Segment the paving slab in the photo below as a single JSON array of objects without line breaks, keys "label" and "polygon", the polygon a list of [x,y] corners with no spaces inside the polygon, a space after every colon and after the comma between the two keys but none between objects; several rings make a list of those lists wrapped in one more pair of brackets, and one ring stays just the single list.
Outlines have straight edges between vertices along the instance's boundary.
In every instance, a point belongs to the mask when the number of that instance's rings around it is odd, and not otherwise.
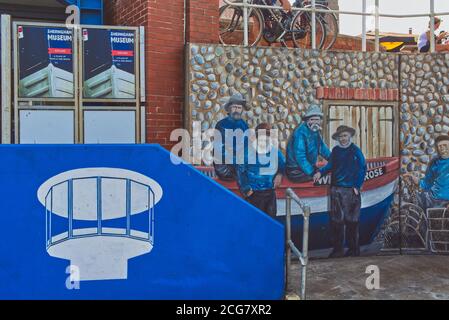
[{"label": "paving slab", "polygon": [[[380,256],[353,258],[311,260],[308,268],[307,291],[307,299],[312,300],[449,300],[449,256],[422,255],[418,256],[411,255],[405,256],[395,255],[397,256]],[[289,293],[295,293],[299,294],[300,270],[298,263],[293,263],[289,278]],[[366,273],[369,266],[377,266],[379,271],[380,289],[376,290],[369,290],[366,285],[367,278],[372,274]]]}]

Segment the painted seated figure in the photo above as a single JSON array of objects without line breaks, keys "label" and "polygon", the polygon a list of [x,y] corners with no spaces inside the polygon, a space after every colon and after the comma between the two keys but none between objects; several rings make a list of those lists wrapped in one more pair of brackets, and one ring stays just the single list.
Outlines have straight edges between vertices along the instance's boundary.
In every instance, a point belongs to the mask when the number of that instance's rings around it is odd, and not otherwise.
[{"label": "painted seated figure", "polygon": [[320,132],[322,123],[323,114],[319,105],[312,105],[307,111],[303,118],[304,122],[294,131],[288,143],[287,150],[287,156],[286,175],[291,182],[298,183],[308,182],[313,180],[313,177],[318,171],[317,163],[320,156],[327,160],[330,158],[331,153],[328,147],[323,140]]},{"label": "painted seated figure", "polygon": [[446,208],[449,204],[449,136],[443,135],[436,138],[436,143],[438,154],[430,163],[424,178],[419,181],[416,177],[415,183],[418,184],[422,192],[418,195],[418,201],[421,208],[425,211],[430,208]]}]

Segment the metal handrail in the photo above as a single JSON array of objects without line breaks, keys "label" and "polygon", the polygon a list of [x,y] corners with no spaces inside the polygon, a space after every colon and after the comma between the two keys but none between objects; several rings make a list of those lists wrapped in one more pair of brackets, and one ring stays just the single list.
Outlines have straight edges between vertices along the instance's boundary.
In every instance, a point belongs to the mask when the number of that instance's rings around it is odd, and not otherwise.
[{"label": "metal handrail", "polygon": [[[286,282],[288,288],[288,274],[291,267],[291,254],[293,253],[299,260],[301,264],[301,272],[300,295],[301,300],[306,300],[306,294],[307,271],[308,259],[308,251],[309,229],[309,223],[311,212],[311,208],[305,205],[294,191],[290,188],[286,190],[286,250],[287,248],[286,257]],[[299,213],[304,216],[303,229],[303,245],[302,252],[297,248],[291,238],[291,225],[292,205],[292,201],[296,202],[299,206],[302,212]]]},{"label": "metal handrail", "polygon": [[[311,7],[305,8],[292,7],[292,11],[312,12],[312,49],[316,49],[316,28],[315,13],[330,13],[362,16],[362,51],[366,51],[366,45],[367,41],[366,32],[366,17],[372,16],[375,17],[375,51],[380,52],[380,45],[379,41],[380,33],[380,18],[396,18],[400,19],[409,18],[430,17],[431,23],[430,22],[431,37],[430,42],[431,46],[430,51],[435,53],[435,47],[434,22],[436,16],[449,16],[449,12],[435,12],[435,0],[430,0],[430,12],[426,14],[406,14],[402,15],[394,14],[385,14],[379,12],[379,0],[375,0],[375,13],[370,13],[366,12],[367,8],[367,0],[363,0],[363,12],[338,10],[328,9],[330,10],[316,8],[315,0],[311,0],[310,3]],[[244,46],[248,46],[248,8],[271,9],[283,10],[283,7],[279,6],[274,6],[254,4],[247,3],[250,0],[240,0],[243,2],[233,2],[230,0],[222,0],[230,6],[243,7],[244,21]]]}]

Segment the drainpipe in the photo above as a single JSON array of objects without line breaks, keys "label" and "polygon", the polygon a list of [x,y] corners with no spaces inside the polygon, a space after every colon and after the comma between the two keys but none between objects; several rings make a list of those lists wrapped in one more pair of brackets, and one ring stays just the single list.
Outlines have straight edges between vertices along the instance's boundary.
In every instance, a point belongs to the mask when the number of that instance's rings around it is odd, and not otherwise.
[{"label": "drainpipe", "polygon": [[183,2],[184,8],[184,13],[183,30],[183,40],[185,46],[186,42],[187,36],[186,37],[187,23],[186,21],[187,17],[187,1],[189,0],[184,0],[184,4]]}]

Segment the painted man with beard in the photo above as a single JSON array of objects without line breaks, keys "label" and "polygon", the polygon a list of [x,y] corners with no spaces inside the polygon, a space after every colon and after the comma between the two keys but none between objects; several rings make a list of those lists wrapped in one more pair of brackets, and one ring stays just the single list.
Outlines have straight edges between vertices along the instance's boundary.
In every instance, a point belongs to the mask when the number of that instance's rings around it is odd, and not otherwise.
[{"label": "painted man with beard", "polygon": [[330,156],[330,150],[323,140],[320,132],[322,124],[323,114],[319,105],[312,105],[307,111],[304,117],[304,121],[293,133],[288,143],[287,150],[287,157],[286,174],[289,180],[296,183],[300,183],[312,181],[315,174],[318,171],[317,164],[319,156],[323,157],[324,159],[328,160]]},{"label": "painted man with beard", "polygon": [[[215,144],[216,151],[218,147],[221,151],[221,161],[216,161],[214,164],[215,171],[218,178],[224,181],[232,181],[236,180],[236,165],[240,158],[244,161],[244,153],[246,148],[244,140],[239,141],[234,137],[231,145],[226,145],[226,134],[231,135],[236,134],[239,129],[242,135],[246,133],[249,128],[247,123],[242,118],[243,110],[247,103],[245,99],[241,94],[237,93],[229,98],[228,102],[225,104],[224,109],[228,116],[217,123],[215,129],[219,131],[221,135],[221,141],[216,141]],[[239,149],[242,155],[238,157],[238,153]],[[232,163],[228,163],[230,159]]]}]

